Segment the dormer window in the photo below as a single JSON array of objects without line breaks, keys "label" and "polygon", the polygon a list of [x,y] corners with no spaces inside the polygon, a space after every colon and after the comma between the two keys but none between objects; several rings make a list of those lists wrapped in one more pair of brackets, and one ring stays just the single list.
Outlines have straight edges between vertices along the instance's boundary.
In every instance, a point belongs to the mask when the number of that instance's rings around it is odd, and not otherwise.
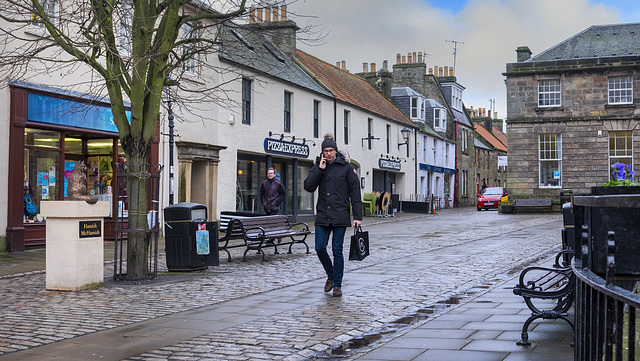
[{"label": "dormer window", "polygon": [[446,131],[446,110],[442,108],[435,108],[433,109],[434,113],[434,127],[437,131],[438,130]]}]

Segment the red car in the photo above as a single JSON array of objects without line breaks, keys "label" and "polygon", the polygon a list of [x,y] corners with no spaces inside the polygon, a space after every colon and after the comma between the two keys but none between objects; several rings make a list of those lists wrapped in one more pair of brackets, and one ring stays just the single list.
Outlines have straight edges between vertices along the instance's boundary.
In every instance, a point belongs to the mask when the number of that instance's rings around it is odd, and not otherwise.
[{"label": "red car", "polygon": [[484,189],[481,193],[477,195],[477,210],[480,211],[483,209],[490,209],[494,208],[497,209],[498,205],[502,198],[508,195],[504,187],[490,187]]}]

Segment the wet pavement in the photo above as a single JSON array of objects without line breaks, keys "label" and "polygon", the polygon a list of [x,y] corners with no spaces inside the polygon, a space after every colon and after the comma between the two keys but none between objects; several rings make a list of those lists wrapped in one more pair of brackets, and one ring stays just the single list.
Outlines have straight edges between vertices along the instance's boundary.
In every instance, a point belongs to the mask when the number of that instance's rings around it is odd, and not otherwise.
[{"label": "wet pavement", "polygon": [[[294,246],[293,254],[267,252],[267,262],[259,255],[249,253],[247,262],[240,261],[243,249],[232,250],[234,261],[229,263],[223,253],[220,265],[201,272],[168,273],[161,253],[158,279],[134,285],[113,281],[112,244],[105,243],[105,284],[103,288],[74,292],[46,291],[44,249],[0,256],[0,360],[339,360],[572,360],[571,329],[564,321],[535,321],[529,332],[530,347],[516,346],[522,325],[530,313],[521,298],[511,292],[518,272],[526,266],[536,263],[550,264],[552,255],[560,248],[561,215],[535,214],[502,215],[494,211],[476,212],[475,207],[440,210],[434,215],[399,213],[390,218],[366,217],[363,223],[371,238],[371,255],[362,262],[347,261],[342,298],[334,298],[322,291],[325,277],[314,251],[307,255],[302,245]],[[307,242],[313,248],[313,235]]]}]

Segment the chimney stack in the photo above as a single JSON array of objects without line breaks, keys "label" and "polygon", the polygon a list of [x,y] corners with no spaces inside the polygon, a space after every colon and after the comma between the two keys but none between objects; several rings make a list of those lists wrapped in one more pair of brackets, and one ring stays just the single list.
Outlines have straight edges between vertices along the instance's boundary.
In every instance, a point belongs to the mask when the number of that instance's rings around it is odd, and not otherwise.
[{"label": "chimney stack", "polygon": [[532,53],[528,47],[526,46],[521,46],[516,49],[517,57],[517,62],[522,62],[529,59],[531,57]]}]

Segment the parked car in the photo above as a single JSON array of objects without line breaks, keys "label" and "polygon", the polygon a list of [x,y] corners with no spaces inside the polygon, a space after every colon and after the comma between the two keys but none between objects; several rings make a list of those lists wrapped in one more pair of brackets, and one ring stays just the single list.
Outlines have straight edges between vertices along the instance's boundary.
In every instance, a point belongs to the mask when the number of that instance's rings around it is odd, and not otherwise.
[{"label": "parked car", "polygon": [[503,198],[508,196],[508,195],[504,187],[490,187],[486,188],[477,195],[477,210],[480,211],[483,209],[497,209],[499,203]]}]

